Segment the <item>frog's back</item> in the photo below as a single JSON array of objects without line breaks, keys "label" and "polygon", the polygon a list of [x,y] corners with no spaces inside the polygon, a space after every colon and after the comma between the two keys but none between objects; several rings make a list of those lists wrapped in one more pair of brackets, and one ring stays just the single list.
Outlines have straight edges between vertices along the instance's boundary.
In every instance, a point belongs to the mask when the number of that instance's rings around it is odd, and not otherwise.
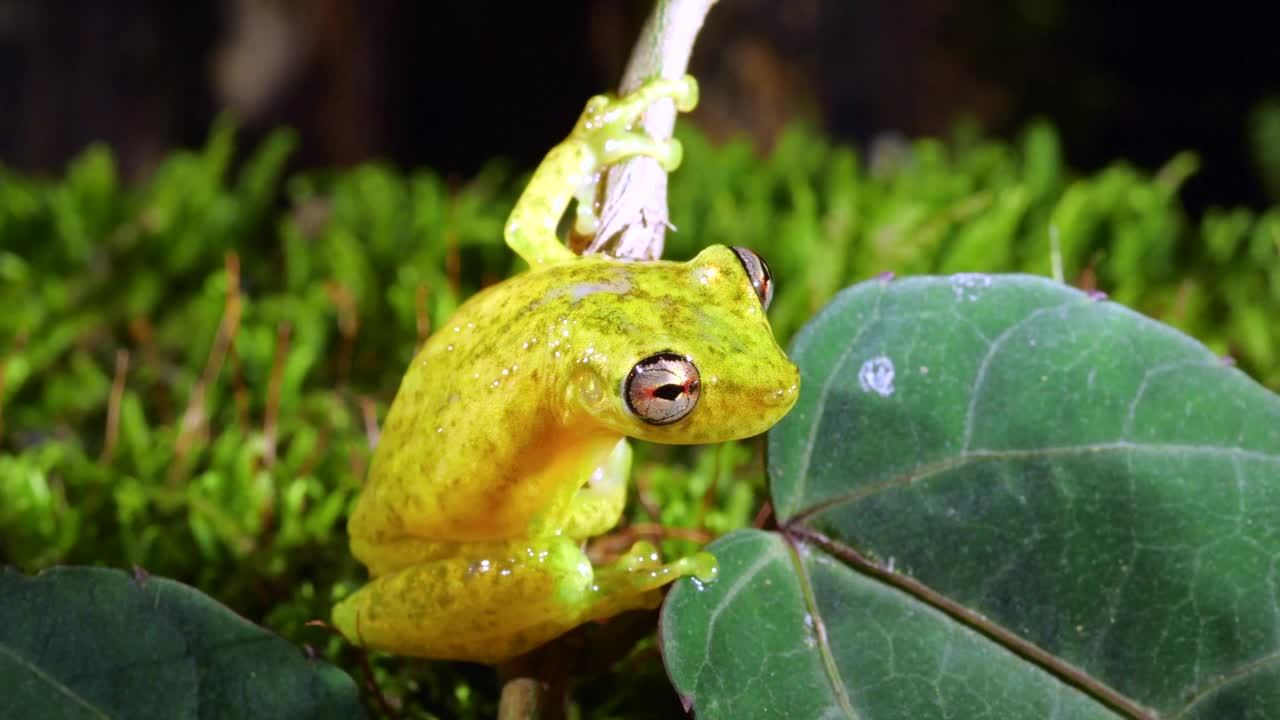
[{"label": "frog's back", "polygon": [[[734,251],[715,245],[687,263],[629,263],[586,257],[517,275],[474,296],[421,349],[406,374],[386,420],[367,484],[349,526],[353,539],[381,544],[408,538],[445,542],[482,542],[519,539],[553,527],[556,513],[606,459],[623,435],[660,442],[709,443],[761,433],[793,403],[798,373],[774,342],[760,301]],[[622,389],[630,369],[653,354],[679,354],[705,375],[697,410],[677,423],[646,423],[625,407]]]},{"label": "frog's back", "polygon": [[395,541],[396,535],[453,542],[510,540],[529,530],[530,518],[556,493],[554,488],[540,487],[537,481],[567,483],[583,459],[598,454],[592,445],[608,450],[615,441],[587,428],[567,424],[555,392],[583,349],[573,336],[582,312],[583,293],[625,292],[626,286],[590,270],[595,263],[519,274],[472,297],[422,346],[405,375],[385,421],[367,482],[351,521],[351,535],[378,542]]}]

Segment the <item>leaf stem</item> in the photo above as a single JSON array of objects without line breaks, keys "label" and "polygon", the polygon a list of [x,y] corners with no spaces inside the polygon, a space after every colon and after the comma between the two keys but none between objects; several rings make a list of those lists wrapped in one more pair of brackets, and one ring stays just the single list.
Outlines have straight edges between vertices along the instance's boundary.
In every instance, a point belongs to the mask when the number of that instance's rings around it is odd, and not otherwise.
[{"label": "leaf stem", "polygon": [[1038,666],[1064,683],[1074,687],[1130,720],[1154,720],[1156,714],[1079,668],[1050,653],[1019,635],[912,578],[874,562],[855,550],[804,525],[790,524],[782,532],[791,542],[800,541],[814,544],[857,570],[913,596],[973,630],[989,638],[1011,652]]}]

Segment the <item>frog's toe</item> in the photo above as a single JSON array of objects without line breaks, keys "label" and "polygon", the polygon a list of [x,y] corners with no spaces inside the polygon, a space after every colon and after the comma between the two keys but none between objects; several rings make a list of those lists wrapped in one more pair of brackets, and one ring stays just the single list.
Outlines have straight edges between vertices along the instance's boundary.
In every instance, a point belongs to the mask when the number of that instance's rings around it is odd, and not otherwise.
[{"label": "frog's toe", "polygon": [[345,599],[337,604],[331,612],[331,621],[335,629],[349,642],[358,646],[362,646],[363,642],[359,632],[359,604],[351,601],[353,596]]},{"label": "frog's toe", "polygon": [[639,112],[635,112],[633,118],[648,108],[653,102],[665,98],[671,98],[680,112],[689,112],[695,108],[699,99],[699,87],[693,76],[687,74],[677,79],[659,78],[652,79],[633,92],[622,98],[619,102],[620,107],[625,105],[630,112],[634,108],[638,108]]},{"label": "frog's toe", "polygon": [[658,154],[654,155],[665,171],[671,172],[678,168],[682,162],[683,156],[683,147],[679,140],[673,138],[659,142]]},{"label": "frog's toe", "polygon": [[672,96],[678,110],[686,113],[691,111],[697,106],[699,99],[699,87],[694,77],[689,74],[673,82],[677,83]]},{"label": "frog's toe", "polygon": [[683,149],[679,141],[673,138],[659,141],[642,132],[627,132],[620,135],[606,138],[596,150],[599,166],[604,167],[637,156],[646,156],[654,158],[668,172],[675,170],[682,162]]},{"label": "frog's toe", "polygon": [[589,118],[598,118],[606,112],[611,104],[614,100],[611,96],[603,94],[598,94],[588,99],[582,116]]},{"label": "frog's toe", "polygon": [[649,80],[633,91],[619,98],[610,99],[606,96],[598,96],[589,101],[584,117],[584,130],[611,128],[615,129],[630,128],[654,102],[668,98],[674,101],[678,110],[682,112],[689,112],[696,106],[699,98],[699,91],[697,83],[692,76],[687,75],[679,79],[656,78]]},{"label": "frog's toe", "polygon": [[626,557],[634,560],[660,564],[660,558],[656,546],[650,542],[643,540],[639,540],[633,544],[625,555]]}]

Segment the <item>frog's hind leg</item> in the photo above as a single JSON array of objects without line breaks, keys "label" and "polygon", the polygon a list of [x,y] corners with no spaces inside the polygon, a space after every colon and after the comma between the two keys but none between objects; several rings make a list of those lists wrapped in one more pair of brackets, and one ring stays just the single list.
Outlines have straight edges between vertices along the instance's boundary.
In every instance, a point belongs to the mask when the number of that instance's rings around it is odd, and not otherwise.
[{"label": "frog's hind leg", "polygon": [[607,165],[638,155],[654,156],[668,171],[675,169],[681,158],[681,148],[676,140],[657,141],[642,131],[632,129],[637,117],[657,100],[670,97],[683,112],[696,106],[698,95],[696,81],[687,76],[679,79],[653,79],[622,98],[601,95],[591,98],[569,137],[551,150],[539,165],[508,219],[504,234],[508,245],[532,266],[571,259],[574,255],[556,236],[557,227],[571,199],[577,196],[579,207],[576,223],[579,232],[589,233],[594,222],[595,187],[600,173]]},{"label": "frog's hind leg", "polygon": [[592,566],[576,543],[565,537],[537,544],[524,543],[460,546],[452,557],[410,566],[378,577],[336,606],[332,615],[334,624],[353,644],[400,654],[434,658],[494,662],[528,650],[520,645],[520,630],[567,614],[577,615],[594,598]]}]

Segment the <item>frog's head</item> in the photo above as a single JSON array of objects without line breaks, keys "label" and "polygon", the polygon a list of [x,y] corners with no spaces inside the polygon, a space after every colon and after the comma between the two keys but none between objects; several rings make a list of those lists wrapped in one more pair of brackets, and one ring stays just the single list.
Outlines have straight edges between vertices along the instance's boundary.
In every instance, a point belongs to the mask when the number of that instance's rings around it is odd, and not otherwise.
[{"label": "frog's head", "polygon": [[681,444],[718,442],[755,435],[768,429],[786,414],[798,398],[799,373],[775,341],[765,313],[774,290],[767,265],[756,253],[746,249],[712,245],[687,263],[646,263],[627,266],[631,289],[619,299],[621,312],[608,320],[614,329],[613,360],[606,367],[607,377],[596,378],[597,393],[579,393],[578,398],[595,397],[586,410],[605,426],[624,435],[654,442]]}]

